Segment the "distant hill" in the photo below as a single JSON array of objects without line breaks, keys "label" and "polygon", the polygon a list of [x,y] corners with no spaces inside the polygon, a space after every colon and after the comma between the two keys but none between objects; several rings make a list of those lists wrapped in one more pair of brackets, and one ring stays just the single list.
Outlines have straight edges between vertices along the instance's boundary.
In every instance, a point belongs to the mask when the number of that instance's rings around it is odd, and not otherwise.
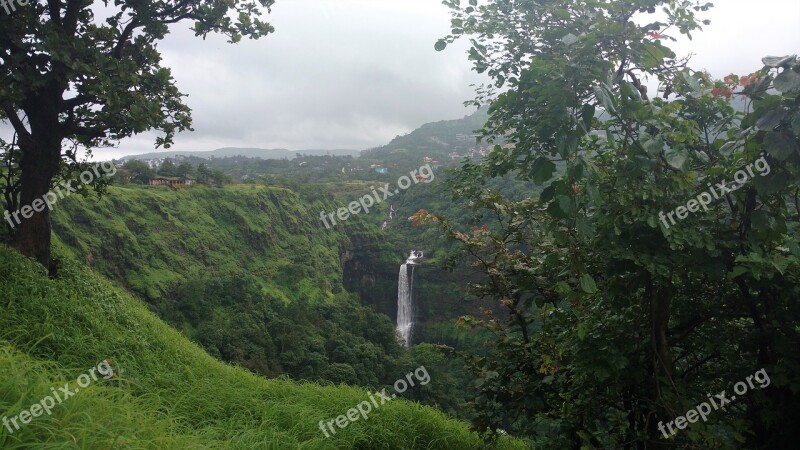
[{"label": "distant hill", "polygon": [[136,159],[140,160],[161,159],[171,157],[178,155],[191,156],[207,159],[241,156],[252,158],[273,159],[292,159],[301,154],[308,155],[358,156],[360,151],[356,150],[338,149],[327,150],[319,149],[313,149],[294,151],[286,149],[237,148],[233,147],[224,147],[212,151],[154,152],[137,155],[129,155],[122,158],[122,160],[131,160]]},{"label": "distant hill", "polygon": [[485,124],[487,117],[485,110],[479,110],[460,119],[440,121],[426,124],[405,135],[395,137],[386,145],[362,151],[347,149],[308,149],[295,151],[281,148],[275,149],[226,147],[210,151],[154,152],[137,155],[130,155],[120,158],[124,161],[136,159],[141,160],[161,159],[182,155],[188,157],[198,157],[203,159],[236,157],[257,158],[268,160],[293,159],[299,155],[322,156],[350,156],[381,160],[397,158],[404,154],[423,155],[444,159],[448,153],[468,150],[475,146],[474,132]]},{"label": "distant hill", "polygon": [[404,154],[415,156],[424,155],[434,157],[444,158],[449,152],[465,151],[476,146],[476,141],[474,135],[475,131],[483,127],[488,117],[485,110],[479,110],[461,119],[441,121],[425,124],[408,134],[394,138],[391,142],[383,146],[367,150],[361,153],[362,157],[374,159],[382,159],[393,155],[397,157]]}]

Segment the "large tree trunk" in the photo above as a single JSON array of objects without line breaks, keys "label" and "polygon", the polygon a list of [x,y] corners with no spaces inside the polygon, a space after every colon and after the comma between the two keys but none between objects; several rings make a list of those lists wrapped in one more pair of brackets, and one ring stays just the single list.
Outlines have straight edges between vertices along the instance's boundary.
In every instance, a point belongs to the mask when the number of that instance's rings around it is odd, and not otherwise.
[{"label": "large tree trunk", "polygon": [[[22,154],[20,162],[21,180],[20,210],[17,216],[20,222],[15,228],[15,232],[10,245],[26,256],[34,258],[50,271],[51,218],[47,205],[42,208],[37,200],[44,200],[46,195],[50,190],[51,182],[58,172],[61,159],[61,145],[62,137],[59,132],[57,114],[41,114],[43,107],[38,114],[28,114],[31,131],[28,136],[20,136],[19,145]],[[25,208],[34,206],[35,201],[41,211],[30,211]],[[25,218],[21,213],[24,208],[30,217]]]}]

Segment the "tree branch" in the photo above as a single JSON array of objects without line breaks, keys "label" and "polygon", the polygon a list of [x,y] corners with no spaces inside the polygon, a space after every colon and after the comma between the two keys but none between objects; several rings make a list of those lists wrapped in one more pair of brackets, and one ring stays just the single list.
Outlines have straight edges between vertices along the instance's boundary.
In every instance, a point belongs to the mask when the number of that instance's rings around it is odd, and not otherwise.
[{"label": "tree branch", "polygon": [[133,33],[134,29],[142,25],[138,18],[134,17],[131,21],[125,28],[121,34],[120,37],[112,51],[111,56],[117,59],[121,59],[124,48]]},{"label": "tree branch", "polygon": [[24,123],[19,118],[14,110],[9,107],[5,107],[5,113],[15,130],[17,134],[21,136],[26,138],[30,138],[30,133],[25,127]]},{"label": "tree branch", "polygon": [[93,101],[99,101],[96,97],[88,95],[79,95],[73,98],[62,101],[62,112],[67,112],[75,108],[92,102]]},{"label": "tree branch", "polygon": [[77,25],[79,18],[81,9],[83,8],[83,0],[67,0],[67,8],[62,23],[62,30],[64,34],[71,37],[75,35],[77,30]]},{"label": "tree branch", "polygon": [[60,27],[62,24],[60,13],[61,9],[61,5],[59,0],[47,0],[48,7],[48,11],[52,21],[58,26]]}]

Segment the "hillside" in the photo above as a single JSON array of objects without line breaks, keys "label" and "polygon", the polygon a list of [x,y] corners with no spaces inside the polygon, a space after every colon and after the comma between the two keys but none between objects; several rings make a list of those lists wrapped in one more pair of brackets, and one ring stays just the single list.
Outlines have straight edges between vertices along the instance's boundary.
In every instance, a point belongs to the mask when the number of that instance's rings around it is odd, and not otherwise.
[{"label": "hillside", "polygon": [[[309,149],[294,151],[286,149],[239,148],[235,147],[226,147],[208,151],[189,151],[177,152],[177,154],[205,159],[218,158],[235,157],[239,156],[243,157],[267,159],[292,159],[300,155],[316,155],[355,156],[359,154],[358,150],[336,149],[327,150],[325,149]],[[131,160],[133,159],[144,160],[170,158],[176,156],[176,152],[151,152],[145,154],[124,156],[121,160]]]},{"label": "hillside", "polygon": [[143,299],[154,313],[221,360],[241,365],[266,376],[288,375],[295,379],[324,380],[372,387],[392,382],[401,350],[395,338],[392,320],[361,305],[358,297],[343,290],[342,250],[351,246],[344,229],[326,230],[319,221],[319,211],[333,209],[334,201],[324,194],[302,196],[283,188],[246,185],[217,188],[197,187],[177,190],[145,187],[112,188],[104,198],[69,197],[54,213],[54,230],[57,237],[76,258]]},{"label": "hillside", "polygon": [[361,157],[381,161],[390,166],[394,163],[401,163],[408,158],[420,159],[424,156],[429,156],[444,163],[448,160],[448,156],[452,151],[463,154],[476,146],[475,132],[483,127],[487,119],[487,114],[485,110],[479,110],[460,119],[440,121],[425,124],[405,135],[395,137],[388,144],[362,152]]},{"label": "hillside", "polygon": [[[12,433],[0,426],[0,448],[19,448],[263,448],[483,448],[478,438],[467,430],[467,425],[449,420],[435,410],[398,399],[381,406],[370,414],[367,421],[357,420],[328,439],[323,436],[318,422],[339,416],[368,398],[369,392],[358,388],[325,386],[281,380],[267,380],[214,360],[148,311],[144,305],[67,255],[59,245],[55,251],[62,263],[58,279],[50,279],[39,266],[6,247],[0,246],[0,301],[5,309],[0,317],[0,409],[9,418],[54,392],[48,388],[69,383],[75,388],[77,378],[102,361],[110,359],[115,375],[108,380],[100,379],[53,408],[52,414],[39,416]],[[499,448],[524,448],[502,439]]]}]

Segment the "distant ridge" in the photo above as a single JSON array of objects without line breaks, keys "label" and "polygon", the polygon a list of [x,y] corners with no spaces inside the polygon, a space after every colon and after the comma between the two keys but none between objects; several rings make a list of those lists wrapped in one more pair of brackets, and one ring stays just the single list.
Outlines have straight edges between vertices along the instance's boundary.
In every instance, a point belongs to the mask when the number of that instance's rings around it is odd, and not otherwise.
[{"label": "distant ridge", "polygon": [[286,149],[237,148],[233,147],[226,147],[210,151],[174,151],[154,152],[137,155],[129,155],[120,159],[125,160],[132,160],[136,159],[141,160],[160,159],[172,157],[178,155],[198,157],[206,159],[231,157],[240,156],[251,158],[274,159],[292,159],[301,154],[308,155],[357,156],[360,154],[360,150],[336,149],[329,150],[319,149],[311,149],[294,151]]},{"label": "distant ridge", "polygon": [[294,151],[282,148],[274,149],[226,147],[210,151],[174,151],[154,152],[137,155],[130,155],[120,158],[124,161],[136,159],[143,160],[170,158],[178,155],[208,159],[215,158],[238,157],[273,159],[293,159],[299,155],[322,156],[326,155],[374,158],[380,159],[392,155],[400,157],[398,153],[429,154],[443,159],[450,151],[464,151],[475,146],[474,132],[483,127],[488,117],[485,109],[480,109],[459,119],[438,121],[424,124],[407,134],[397,136],[385,145],[365,150],[337,149],[310,149]]}]

